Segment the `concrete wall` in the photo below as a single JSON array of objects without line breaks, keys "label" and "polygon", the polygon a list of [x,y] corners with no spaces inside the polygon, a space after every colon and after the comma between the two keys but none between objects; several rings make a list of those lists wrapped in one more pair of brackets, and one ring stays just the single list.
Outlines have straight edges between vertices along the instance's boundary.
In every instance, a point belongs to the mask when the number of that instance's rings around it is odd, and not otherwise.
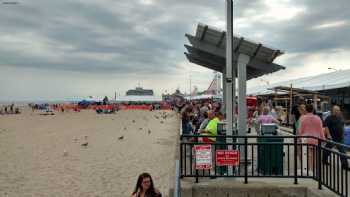
[{"label": "concrete wall", "polygon": [[287,185],[282,182],[281,184],[273,182],[250,182],[249,184],[245,184],[240,181],[230,180],[221,180],[217,181],[209,181],[202,183],[197,184],[192,182],[186,181],[182,181],[181,197],[321,197],[328,196],[326,197],[337,196],[331,192],[327,189],[319,190],[315,188],[315,184],[309,185],[309,183],[302,184],[298,185],[291,184]]}]

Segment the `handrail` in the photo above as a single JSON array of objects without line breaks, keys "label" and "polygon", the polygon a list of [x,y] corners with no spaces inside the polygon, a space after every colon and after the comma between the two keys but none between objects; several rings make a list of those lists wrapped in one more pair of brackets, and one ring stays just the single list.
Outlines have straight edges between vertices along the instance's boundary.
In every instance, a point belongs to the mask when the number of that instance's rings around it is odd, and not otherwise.
[{"label": "handrail", "polygon": [[[318,182],[318,187],[320,190],[324,186],[340,196],[349,196],[348,174],[346,165],[350,160],[350,156],[345,153],[341,150],[337,151],[330,148],[335,146],[339,149],[350,149],[350,146],[325,139],[321,139],[313,136],[287,136],[281,135],[261,136],[221,135],[208,136],[200,135],[180,135],[180,177],[195,177],[197,182],[199,177],[239,177],[244,178],[244,183],[248,183],[248,177],[263,178],[261,177],[290,178],[294,178],[294,183],[298,185],[298,178],[310,178]],[[195,158],[192,148],[197,145],[210,144],[212,151],[225,149],[232,144],[237,150],[245,152],[241,159],[242,163],[237,165],[235,174],[231,175],[222,170],[216,163],[212,163],[212,169],[198,170],[194,167]],[[217,138],[217,142],[198,142],[197,138],[206,137]],[[318,140],[316,144],[306,142],[298,139],[311,139]],[[242,139],[235,142],[226,143],[225,138]],[[263,139],[293,139],[287,142],[283,140],[272,140],[270,142]],[[282,167],[273,167],[276,163],[280,162]],[[300,151],[305,151],[302,157],[297,153]],[[275,157],[279,157],[283,159],[271,161]],[[250,158],[252,164],[248,164],[248,154]],[[257,139],[249,143],[248,139]],[[193,141],[183,139],[194,139]],[[216,157],[214,152],[212,157]],[[313,157],[313,161],[308,159]]]},{"label": "handrail", "polygon": [[175,165],[176,170],[175,173],[175,184],[174,193],[174,197],[181,197],[181,193],[180,190],[181,192],[180,176],[180,164],[179,160],[176,160]]},{"label": "handrail", "polygon": [[251,135],[247,136],[241,135],[209,135],[211,136],[205,135],[192,135],[184,134],[180,136],[180,140],[183,138],[199,138],[203,137],[220,138],[232,138],[243,139],[248,138],[248,139],[267,138],[279,138],[292,139],[296,138],[305,139],[312,139],[319,140],[322,142],[327,143],[331,143],[337,146],[341,146],[347,149],[350,149],[350,146],[345,144],[340,143],[327,139],[322,139],[317,137],[311,136],[304,136],[286,135],[270,135],[266,136],[260,135]]}]

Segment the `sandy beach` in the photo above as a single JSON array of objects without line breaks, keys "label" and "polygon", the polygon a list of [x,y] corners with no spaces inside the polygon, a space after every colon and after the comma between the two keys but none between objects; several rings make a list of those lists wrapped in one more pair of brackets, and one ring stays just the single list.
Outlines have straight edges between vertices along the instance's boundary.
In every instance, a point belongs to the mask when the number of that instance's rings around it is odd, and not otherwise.
[{"label": "sandy beach", "polygon": [[[118,197],[129,196],[135,186],[137,177],[142,172],[149,172],[153,177],[157,188],[161,190],[164,196],[168,195],[169,184],[175,162],[175,145],[179,128],[179,120],[174,112],[166,112],[167,116],[164,120],[161,116],[162,111],[121,111],[111,115],[98,115],[93,111],[83,111],[78,113],[70,112],[63,113],[59,112],[52,116],[41,116],[28,110],[19,115],[12,115],[0,116],[0,196],[5,197],[107,197]],[[85,142],[89,142],[87,146],[82,146]]]}]

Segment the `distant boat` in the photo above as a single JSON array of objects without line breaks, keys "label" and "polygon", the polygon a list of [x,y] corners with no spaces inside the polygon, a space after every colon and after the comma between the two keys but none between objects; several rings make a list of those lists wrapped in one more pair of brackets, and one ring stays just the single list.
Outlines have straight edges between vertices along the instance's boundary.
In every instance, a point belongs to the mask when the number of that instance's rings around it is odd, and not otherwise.
[{"label": "distant boat", "polygon": [[7,5],[15,5],[19,4],[19,2],[13,1],[6,1],[2,2],[2,4]]},{"label": "distant boat", "polygon": [[126,96],[153,96],[154,94],[153,90],[149,89],[144,89],[141,87],[136,87],[135,89],[131,89],[126,92]]}]

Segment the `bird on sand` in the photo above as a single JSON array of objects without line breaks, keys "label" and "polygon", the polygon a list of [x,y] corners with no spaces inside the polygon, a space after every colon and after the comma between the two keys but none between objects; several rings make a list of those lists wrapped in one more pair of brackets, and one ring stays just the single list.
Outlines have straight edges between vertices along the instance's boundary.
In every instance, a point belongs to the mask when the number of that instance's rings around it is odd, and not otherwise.
[{"label": "bird on sand", "polygon": [[148,130],[148,134],[151,134],[151,130]]},{"label": "bird on sand", "polygon": [[121,136],[117,139],[119,140],[123,140],[124,138],[124,136]]},{"label": "bird on sand", "polygon": [[88,142],[86,142],[80,145],[83,146],[87,147],[88,146]]}]

